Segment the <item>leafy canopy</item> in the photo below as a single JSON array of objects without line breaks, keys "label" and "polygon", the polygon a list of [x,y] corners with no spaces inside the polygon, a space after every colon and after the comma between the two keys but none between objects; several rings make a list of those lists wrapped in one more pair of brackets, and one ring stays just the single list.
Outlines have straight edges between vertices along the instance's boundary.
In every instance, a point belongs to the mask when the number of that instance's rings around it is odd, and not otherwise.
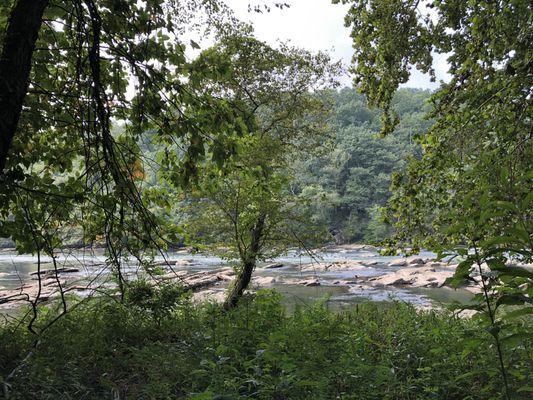
[{"label": "leafy canopy", "polygon": [[533,230],[532,115],[531,100],[533,83],[531,42],[532,36],[531,3],[526,0],[470,1],[438,0],[423,2],[412,0],[342,0],[352,5],[346,19],[347,26],[351,26],[355,49],[354,66],[355,81],[373,104],[384,109],[384,133],[390,132],[396,121],[390,110],[391,99],[399,84],[406,82],[413,67],[430,74],[434,53],[447,54],[451,79],[433,94],[430,115],[435,122],[427,133],[418,138],[424,152],[421,159],[412,159],[404,172],[393,177],[393,197],[389,204],[388,217],[395,225],[397,233],[389,245],[418,251],[422,246],[438,251],[442,255],[461,256],[462,260],[451,283],[456,285],[476,275],[482,287],[487,319],[496,342],[504,386],[509,387],[502,351],[503,345],[517,336],[500,337],[508,322],[531,313],[531,306],[512,311],[501,306],[518,306],[531,303],[533,292],[533,273],[520,265],[533,261]]},{"label": "leafy canopy", "polygon": [[[0,192],[0,236],[13,238],[21,252],[48,252],[67,244],[69,237],[82,237],[85,244],[104,239],[111,258],[118,258],[122,248],[133,254],[144,248],[165,243],[161,231],[156,229],[157,222],[142,194],[145,165],[138,144],[142,133],[150,129],[161,142],[179,136],[186,147],[180,161],[182,179],[194,175],[194,163],[205,154],[204,146],[211,148],[212,157],[224,159],[231,150],[217,144],[236,132],[232,114],[218,98],[193,90],[187,53],[199,45],[194,41],[182,39],[186,31],[191,36],[218,35],[236,28],[238,24],[223,4],[215,0],[197,1],[152,0],[145,2],[106,0],[78,0],[50,3],[45,9],[42,24],[31,60],[32,67],[23,110],[1,179]],[[12,2],[3,2],[0,8],[1,33],[9,21]],[[209,126],[204,123],[206,109],[216,109],[220,119]],[[122,129],[112,128],[122,121]],[[224,124],[231,121],[231,129]],[[0,42],[5,39],[0,32]]]}]

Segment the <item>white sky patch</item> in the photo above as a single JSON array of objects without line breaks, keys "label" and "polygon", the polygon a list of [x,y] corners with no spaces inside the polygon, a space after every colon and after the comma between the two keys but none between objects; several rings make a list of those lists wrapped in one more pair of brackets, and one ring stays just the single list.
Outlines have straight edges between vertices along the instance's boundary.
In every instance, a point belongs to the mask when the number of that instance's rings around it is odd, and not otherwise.
[{"label": "white sky patch", "polygon": [[[226,4],[232,8],[239,19],[253,25],[258,38],[274,46],[278,40],[289,41],[292,45],[312,51],[327,51],[332,57],[334,61],[341,59],[346,66],[350,65],[353,52],[349,29],[344,27],[344,17],[349,7],[348,5],[333,5],[330,0],[287,0],[291,7],[281,10],[272,6],[270,12],[257,13],[248,11],[249,0],[225,0]],[[446,82],[451,78],[447,75],[448,65],[446,61],[447,56],[437,54],[434,58],[437,82],[430,82],[429,75],[423,74],[413,68],[411,79],[402,86],[415,88],[432,89],[438,88],[440,79]],[[348,76],[341,80],[343,84],[351,86],[351,80]]]}]

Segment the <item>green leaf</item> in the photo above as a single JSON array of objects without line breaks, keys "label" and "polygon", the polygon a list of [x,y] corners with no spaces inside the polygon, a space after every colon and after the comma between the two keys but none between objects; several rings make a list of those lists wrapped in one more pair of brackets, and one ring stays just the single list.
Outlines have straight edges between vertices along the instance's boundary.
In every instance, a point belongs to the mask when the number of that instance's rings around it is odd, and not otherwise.
[{"label": "green leaf", "polygon": [[191,46],[195,49],[201,49],[200,45],[195,41],[191,39],[190,42]]},{"label": "green leaf", "polygon": [[505,313],[504,318],[507,319],[513,319],[518,318],[523,316],[532,315],[533,313],[533,307],[520,307],[522,308]]}]

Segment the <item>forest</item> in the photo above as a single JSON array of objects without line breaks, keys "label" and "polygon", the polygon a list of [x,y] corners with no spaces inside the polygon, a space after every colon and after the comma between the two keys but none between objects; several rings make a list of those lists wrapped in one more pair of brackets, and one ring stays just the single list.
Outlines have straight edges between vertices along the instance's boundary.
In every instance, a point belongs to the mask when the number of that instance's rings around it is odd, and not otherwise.
[{"label": "forest", "polygon": [[[532,4],[524,0],[463,1],[449,0],[143,0],[3,0],[0,9],[0,398],[17,399],[529,399],[533,390],[533,287]],[[342,57],[332,49],[316,50],[317,37],[352,46]],[[287,31],[296,41],[279,39]],[[314,27],[312,15],[323,21]]]}]

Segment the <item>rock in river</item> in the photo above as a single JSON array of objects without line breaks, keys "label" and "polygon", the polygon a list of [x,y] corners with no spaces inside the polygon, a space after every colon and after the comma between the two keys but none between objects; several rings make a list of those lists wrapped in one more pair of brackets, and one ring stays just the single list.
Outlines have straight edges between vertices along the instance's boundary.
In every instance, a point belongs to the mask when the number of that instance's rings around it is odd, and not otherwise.
[{"label": "rock in river", "polygon": [[407,265],[407,260],[402,258],[403,259],[397,259],[392,261],[387,265],[390,267],[402,267]]},{"label": "rock in river", "polygon": [[269,264],[264,267],[266,269],[275,269],[280,268],[284,266],[282,263],[271,263],[273,264]]}]

